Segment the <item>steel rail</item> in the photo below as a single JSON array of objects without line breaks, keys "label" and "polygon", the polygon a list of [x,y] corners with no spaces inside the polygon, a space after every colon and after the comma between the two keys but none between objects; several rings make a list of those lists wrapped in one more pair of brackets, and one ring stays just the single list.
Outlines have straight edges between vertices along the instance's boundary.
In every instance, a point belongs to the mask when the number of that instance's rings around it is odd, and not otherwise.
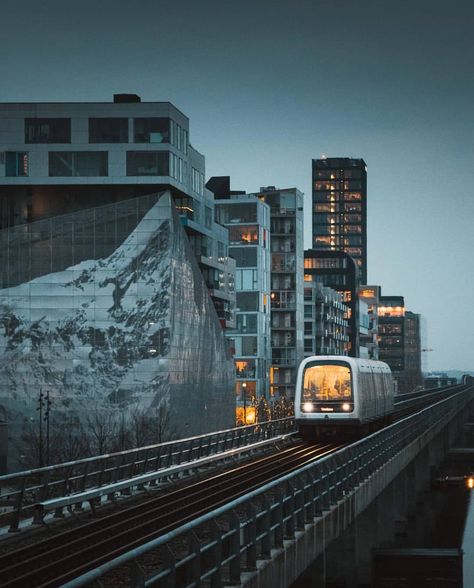
[{"label": "steel rail", "polygon": [[[123,552],[191,520],[246,492],[299,467],[328,453],[335,450],[334,446],[312,447],[301,445],[286,451],[287,456],[273,455],[218,475],[194,485],[130,509],[134,513],[133,517],[127,516],[127,511],[120,512],[47,541],[32,554],[32,547],[4,556],[5,564],[12,559],[15,563],[3,568],[1,586],[57,586],[79,574]],[[55,575],[59,570],[68,570],[59,578]],[[35,572],[25,573],[26,567]],[[149,509],[152,502],[155,508]]]}]

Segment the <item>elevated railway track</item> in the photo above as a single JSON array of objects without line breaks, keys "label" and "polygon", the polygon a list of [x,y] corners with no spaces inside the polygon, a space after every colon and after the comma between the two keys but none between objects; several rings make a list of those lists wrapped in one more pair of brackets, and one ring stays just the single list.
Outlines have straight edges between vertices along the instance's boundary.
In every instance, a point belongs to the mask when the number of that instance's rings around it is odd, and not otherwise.
[{"label": "elevated railway track", "polygon": [[[249,463],[234,465],[225,464],[226,469],[203,480],[195,481],[189,479],[189,484],[128,507],[123,502],[120,510],[81,525],[74,529],[43,539],[34,545],[19,548],[0,556],[0,587],[46,587],[61,586],[113,559],[118,558],[159,537],[168,534],[202,516],[265,486],[321,460],[342,449],[344,445],[333,443],[311,445],[299,443],[290,447],[276,449],[272,454],[255,458]],[[432,392],[398,397],[396,404],[396,418],[401,419],[442,398],[448,398],[462,390],[462,385]],[[78,500],[69,504],[80,505],[84,497],[79,491],[71,495]],[[49,499],[43,488],[42,501],[35,504],[36,508]]]}]

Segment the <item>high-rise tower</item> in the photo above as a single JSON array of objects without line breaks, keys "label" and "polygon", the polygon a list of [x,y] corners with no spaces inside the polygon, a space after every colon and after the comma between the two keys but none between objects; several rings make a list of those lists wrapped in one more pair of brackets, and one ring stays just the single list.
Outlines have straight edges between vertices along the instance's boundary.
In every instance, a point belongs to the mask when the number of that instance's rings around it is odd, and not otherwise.
[{"label": "high-rise tower", "polygon": [[361,283],[367,284],[367,168],[363,159],[343,158],[324,158],[312,160],[312,167],[313,241],[312,245],[314,250],[322,250],[343,251],[353,257],[360,270]]}]

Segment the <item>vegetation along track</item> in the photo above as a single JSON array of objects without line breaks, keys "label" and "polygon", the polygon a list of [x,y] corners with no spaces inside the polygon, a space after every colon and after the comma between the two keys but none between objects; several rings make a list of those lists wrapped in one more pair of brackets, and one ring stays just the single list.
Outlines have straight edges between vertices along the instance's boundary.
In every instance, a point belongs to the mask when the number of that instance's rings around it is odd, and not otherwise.
[{"label": "vegetation along track", "polygon": [[24,588],[57,587],[115,557],[192,520],[262,485],[339,449],[341,445],[329,444],[310,445],[300,444],[215,475],[211,477],[100,518],[81,526],[46,539],[34,545],[19,549],[0,557],[0,587],[5,588]]}]

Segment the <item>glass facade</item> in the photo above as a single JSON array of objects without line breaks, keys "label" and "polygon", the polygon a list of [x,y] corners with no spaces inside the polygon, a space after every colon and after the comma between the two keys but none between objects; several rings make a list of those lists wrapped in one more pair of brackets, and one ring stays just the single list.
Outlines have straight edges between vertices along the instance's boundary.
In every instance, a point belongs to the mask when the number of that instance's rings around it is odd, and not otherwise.
[{"label": "glass facade", "polygon": [[270,206],[271,224],[270,238],[271,242],[271,291],[270,295],[272,364],[270,371],[270,394],[272,399],[284,398],[291,401],[295,393],[297,367],[303,358],[304,348],[304,325],[303,276],[303,194],[295,188],[280,190],[270,187],[263,190],[256,196]]},{"label": "glass facade", "polygon": [[339,158],[325,158],[312,161],[313,185],[312,199],[313,207],[313,248],[334,251],[343,251],[351,255],[360,269],[361,283],[367,283],[367,176],[366,165],[363,159]]},{"label": "glass facade", "polygon": [[22,428],[26,419],[36,421],[39,391],[49,392],[51,400],[51,422],[58,423],[75,418],[78,425],[99,410],[128,417],[134,411],[162,407],[166,409],[174,437],[187,436],[234,426],[234,368],[219,321],[194,255],[168,194],[161,195],[150,195],[0,231],[0,320],[3,326],[0,336],[0,408],[8,423],[14,451],[21,451]]},{"label": "glass facade", "polygon": [[216,219],[229,228],[229,256],[235,260],[236,320],[235,329],[229,330],[228,335],[232,341],[236,371],[236,419],[238,424],[250,424],[256,417],[256,407],[261,397],[268,398],[268,372],[271,355],[269,333],[270,256],[269,241],[266,237],[270,228],[270,220],[269,207],[253,196],[235,197],[228,199],[220,199],[215,202]]}]

